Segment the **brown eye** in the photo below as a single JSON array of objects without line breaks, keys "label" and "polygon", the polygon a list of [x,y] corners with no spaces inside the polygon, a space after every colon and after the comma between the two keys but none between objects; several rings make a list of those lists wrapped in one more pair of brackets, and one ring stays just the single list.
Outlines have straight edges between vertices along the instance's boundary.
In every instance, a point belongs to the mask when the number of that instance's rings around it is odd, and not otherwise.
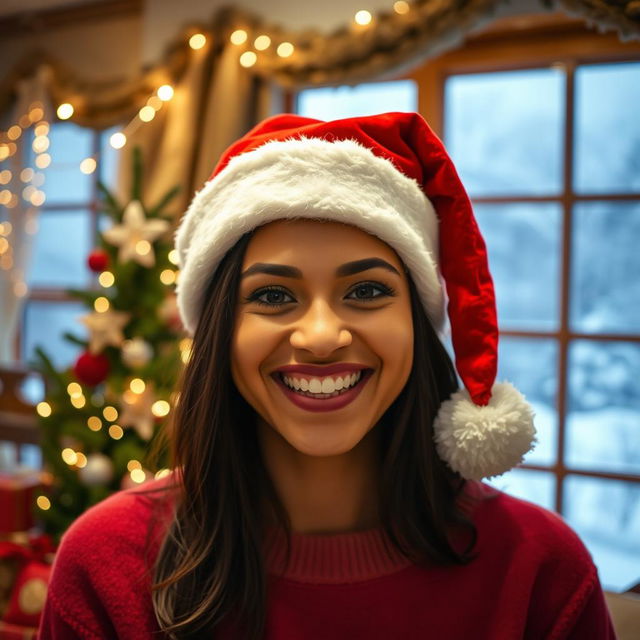
[{"label": "brown eye", "polygon": [[394,291],[389,287],[380,283],[360,283],[353,288],[347,297],[348,299],[365,301],[369,301],[384,297],[394,296]]},{"label": "brown eye", "polygon": [[295,301],[292,297],[286,290],[276,287],[260,288],[253,293],[245,300],[248,302],[255,302],[258,304],[270,307],[278,307]]}]

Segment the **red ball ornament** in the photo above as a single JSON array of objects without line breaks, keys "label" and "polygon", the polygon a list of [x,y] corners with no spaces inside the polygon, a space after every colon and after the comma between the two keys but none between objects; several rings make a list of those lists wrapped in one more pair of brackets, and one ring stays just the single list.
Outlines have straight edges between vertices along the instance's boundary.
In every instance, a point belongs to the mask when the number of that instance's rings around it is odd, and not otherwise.
[{"label": "red ball ornament", "polygon": [[106,270],[109,264],[109,256],[106,251],[99,249],[94,249],[90,254],[87,261],[90,269],[95,273],[99,273]]},{"label": "red ball ornament", "polygon": [[108,358],[103,354],[93,354],[89,352],[85,352],[79,356],[74,366],[74,373],[77,379],[82,383],[88,386],[94,386],[104,381],[107,377],[110,370],[110,366]]}]

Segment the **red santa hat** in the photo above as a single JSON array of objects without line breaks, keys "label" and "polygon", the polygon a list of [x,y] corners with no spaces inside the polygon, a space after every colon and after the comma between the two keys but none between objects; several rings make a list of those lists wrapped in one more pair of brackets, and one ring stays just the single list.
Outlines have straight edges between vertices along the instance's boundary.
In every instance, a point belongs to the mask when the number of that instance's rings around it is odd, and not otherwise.
[{"label": "red santa hat", "polygon": [[465,387],[442,404],[434,425],[436,446],[441,459],[467,480],[500,475],[519,463],[535,442],[533,412],[523,396],[508,382],[496,384],[498,332],[494,289],[488,266],[485,244],[473,215],[471,203],[444,146],[420,115],[413,113],[388,113],[326,122],[290,114],[277,115],[262,122],[226,150],[206,185],[196,194],[176,233],[181,272],[177,292],[178,305],[186,329],[193,333],[201,313],[205,288],[223,256],[245,233],[274,220],[292,218],[324,219],[350,224],[380,238],[398,253],[411,275],[427,315],[436,329],[441,331],[448,313],[457,371]]}]

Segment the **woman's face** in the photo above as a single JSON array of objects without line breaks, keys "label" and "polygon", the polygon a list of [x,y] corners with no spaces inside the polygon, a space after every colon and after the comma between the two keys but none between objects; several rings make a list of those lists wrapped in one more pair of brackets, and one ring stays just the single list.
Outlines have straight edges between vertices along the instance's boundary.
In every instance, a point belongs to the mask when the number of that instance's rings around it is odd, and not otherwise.
[{"label": "woman's face", "polygon": [[413,352],[413,331],[408,283],[401,261],[388,245],[358,228],[334,222],[294,220],[272,222],[258,229],[250,241],[244,258],[232,346],[232,377],[240,393],[270,427],[298,452],[313,456],[339,455],[353,449],[375,425],[403,388],[411,371]]}]

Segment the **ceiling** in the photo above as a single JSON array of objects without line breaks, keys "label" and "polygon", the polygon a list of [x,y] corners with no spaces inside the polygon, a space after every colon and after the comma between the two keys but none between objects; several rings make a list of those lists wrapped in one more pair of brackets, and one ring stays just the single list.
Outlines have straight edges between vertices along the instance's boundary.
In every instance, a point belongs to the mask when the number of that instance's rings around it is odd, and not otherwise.
[{"label": "ceiling", "polygon": [[65,7],[82,5],[86,4],[90,4],[96,0],[3,0],[0,3],[0,16],[4,17],[21,13],[26,13],[34,11],[43,11]]}]

